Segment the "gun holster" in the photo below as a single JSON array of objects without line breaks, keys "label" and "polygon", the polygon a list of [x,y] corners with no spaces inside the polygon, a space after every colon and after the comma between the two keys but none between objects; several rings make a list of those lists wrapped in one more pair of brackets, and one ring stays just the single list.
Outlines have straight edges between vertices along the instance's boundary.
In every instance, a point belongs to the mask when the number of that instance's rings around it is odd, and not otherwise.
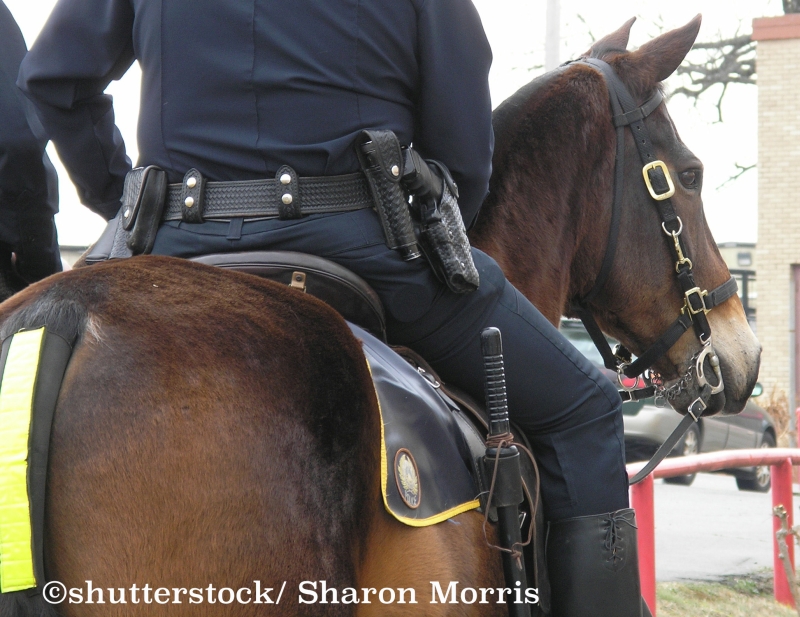
[{"label": "gun holster", "polygon": [[[395,134],[388,130],[364,130],[356,141],[356,149],[362,169],[366,176],[377,212],[384,231],[388,247],[399,251],[405,260],[417,259],[423,253],[437,277],[454,293],[463,293],[477,289],[479,282],[479,275],[474,265],[469,244],[457,201],[458,191],[447,168],[437,161],[426,161],[410,147],[401,147]],[[413,196],[413,204],[409,203],[407,194]],[[412,212],[418,221],[415,226]]]},{"label": "gun holster", "polygon": [[419,221],[418,243],[437,277],[454,293],[464,293],[478,289],[480,279],[471,254],[471,248],[457,201],[458,191],[449,171],[442,163],[434,160],[424,160],[411,147],[404,148],[404,169],[402,184],[414,198],[414,205]]}]

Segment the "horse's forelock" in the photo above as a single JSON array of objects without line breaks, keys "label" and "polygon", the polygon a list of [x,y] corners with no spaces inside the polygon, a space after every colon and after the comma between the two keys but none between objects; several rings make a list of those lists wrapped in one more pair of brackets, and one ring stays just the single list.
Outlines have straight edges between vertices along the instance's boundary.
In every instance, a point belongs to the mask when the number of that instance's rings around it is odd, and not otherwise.
[{"label": "horse's forelock", "polygon": [[636,62],[633,52],[624,52],[613,55],[606,60],[613,66],[616,73],[627,87],[632,95],[640,104],[645,102],[657,90],[664,90],[661,82],[653,79],[652,74],[648,67]]}]

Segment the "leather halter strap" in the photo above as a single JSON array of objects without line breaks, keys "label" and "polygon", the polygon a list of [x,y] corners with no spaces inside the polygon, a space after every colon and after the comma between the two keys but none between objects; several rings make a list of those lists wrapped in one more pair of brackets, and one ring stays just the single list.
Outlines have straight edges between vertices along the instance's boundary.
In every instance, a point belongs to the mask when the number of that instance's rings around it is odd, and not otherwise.
[{"label": "leather halter strap", "polygon": [[[732,278],[710,292],[701,291],[694,281],[691,262],[681,236],[682,224],[669,198],[671,186],[665,166],[655,159],[655,150],[644,121],[663,101],[663,96],[659,90],[639,108],[623,83],[608,63],[594,58],[584,58],[578,61],[598,69],[607,82],[617,137],[613,201],[609,239],[600,271],[590,291],[571,307],[583,322],[602,356],[606,367],[621,372],[629,378],[640,375],[670,349],[690,326],[694,326],[698,338],[703,345],[710,339],[711,331],[706,315],[708,311],[735,295],[737,290],[736,280]],[[613,353],[587,306],[604,286],[614,260],[618,238],[624,177],[624,127],[630,127],[644,167],[645,179],[661,218],[663,231],[673,240],[669,245],[675,261],[677,278],[686,298],[684,310],[655,343],[634,362],[626,358],[628,354],[624,349],[622,356]]]},{"label": "leather halter strap", "polygon": [[[650,367],[675,344],[691,325],[703,347],[696,366],[699,380],[703,358],[710,353],[718,363],[711,347],[711,327],[705,314],[737,293],[737,284],[733,277],[710,292],[702,290],[695,283],[692,270],[692,263],[681,237],[683,226],[670,200],[675,189],[666,166],[655,158],[655,149],[644,120],[663,102],[663,96],[659,90],[639,108],[625,86],[609,64],[599,59],[584,58],[578,61],[596,68],[605,79],[608,87],[616,135],[616,153],[611,221],[608,244],[598,276],[588,294],[574,303],[571,308],[580,318],[602,356],[606,367],[628,377],[637,377]],[[682,312],[654,344],[634,362],[628,350],[621,346],[614,353],[587,306],[605,285],[614,260],[619,233],[624,176],[624,128],[630,126],[643,166],[643,178],[662,221],[662,229],[669,239],[668,244],[676,265],[676,274],[685,298]],[[724,385],[718,371],[718,384],[712,388],[703,377],[698,398],[690,404],[687,415],[650,460],[630,481],[631,485],[640,482],[670,453],[692,423],[700,418],[711,395]],[[655,395],[655,385],[651,385],[637,390],[624,390],[619,393],[624,400],[638,400]]]}]

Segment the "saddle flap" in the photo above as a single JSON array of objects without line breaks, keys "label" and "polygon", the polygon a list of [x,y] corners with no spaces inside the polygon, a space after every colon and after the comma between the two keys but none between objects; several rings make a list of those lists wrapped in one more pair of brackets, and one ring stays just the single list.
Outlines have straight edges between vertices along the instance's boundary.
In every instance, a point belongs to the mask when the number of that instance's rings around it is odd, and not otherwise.
[{"label": "saddle flap", "polygon": [[372,374],[380,407],[382,426],[382,493],[386,510],[404,524],[417,527],[432,525],[479,506],[478,489],[472,475],[470,453],[450,408],[433,383],[422,375],[389,347],[357,326],[350,325],[354,335],[360,340]]}]

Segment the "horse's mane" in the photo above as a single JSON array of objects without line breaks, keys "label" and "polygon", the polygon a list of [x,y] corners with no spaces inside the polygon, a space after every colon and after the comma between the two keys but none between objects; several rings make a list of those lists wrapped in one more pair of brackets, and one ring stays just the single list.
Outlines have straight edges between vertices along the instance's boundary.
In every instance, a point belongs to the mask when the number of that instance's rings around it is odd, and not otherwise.
[{"label": "horse's mane", "polygon": [[493,112],[492,117],[492,123],[495,136],[507,134],[514,123],[518,114],[533,95],[539,90],[546,86],[564,67],[562,66],[555,70],[541,75],[517,91],[507,99],[502,102]]},{"label": "horse's mane", "polygon": [[[499,105],[493,112],[492,121],[495,138],[495,148],[493,160],[494,173],[502,170],[507,155],[514,146],[518,138],[532,130],[534,135],[542,137],[551,122],[572,124],[579,120],[559,105],[551,105],[553,101],[564,100],[566,96],[571,102],[575,102],[579,92],[585,93],[592,87],[586,85],[594,80],[598,84],[602,83],[603,78],[595,69],[569,62],[538,77],[520,89]],[[572,114],[583,115],[590,112],[588,108],[578,109],[572,105]],[[602,104],[604,113],[608,98],[598,98],[598,104]],[[531,124],[523,131],[520,122],[537,125],[536,129]],[[493,180],[498,179],[493,174]]]}]

